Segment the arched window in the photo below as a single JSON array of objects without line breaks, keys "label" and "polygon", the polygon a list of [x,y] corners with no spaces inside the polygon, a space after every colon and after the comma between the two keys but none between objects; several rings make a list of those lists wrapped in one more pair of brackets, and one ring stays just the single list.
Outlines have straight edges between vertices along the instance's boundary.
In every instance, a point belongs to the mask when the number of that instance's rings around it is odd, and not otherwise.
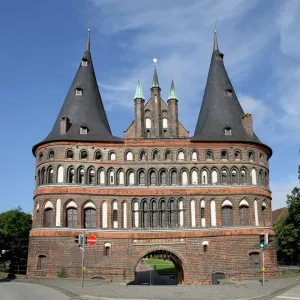
[{"label": "arched window", "polygon": [[132,161],[133,159],[133,153],[130,151],[129,150],[126,154],[126,160],[128,161]]},{"label": "arched window", "polygon": [[48,183],[51,184],[53,183],[53,169],[51,168],[49,168],[48,173]]},{"label": "arched window", "polygon": [[78,174],[78,183],[80,184],[84,184],[85,182],[85,176],[84,172],[85,173],[83,168],[80,168]]},{"label": "arched window", "polygon": [[77,213],[77,209],[73,207],[69,207],[71,208],[67,208],[67,227],[72,228],[77,228],[77,219],[78,215]]},{"label": "arched window", "polygon": [[151,226],[152,228],[156,228],[158,226],[157,221],[158,217],[157,219],[157,212],[158,214],[157,208],[157,204],[156,200],[153,200],[151,203]]},{"label": "arched window", "polygon": [[150,118],[146,118],[145,121],[146,129],[151,129],[151,119]]},{"label": "arched window", "polygon": [[240,185],[241,184],[243,185],[246,184],[246,172],[243,168],[241,171]]},{"label": "arched window", "polygon": [[179,226],[182,227],[184,226],[184,213],[183,206],[183,202],[181,199],[179,202],[179,213],[178,211],[179,215]]},{"label": "arched window", "polygon": [[92,169],[91,168],[88,172],[88,183],[94,185],[95,183],[95,171]]},{"label": "arched window", "polygon": [[221,160],[228,160],[228,154],[226,150],[222,150],[221,153]]},{"label": "arched window", "polygon": [[144,171],[140,171],[139,176],[139,184],[141,185],[145,185],[145,172]]},{"label": "arched window", "polygon": [[232,205],[228,205],[230,204],[222,206],[222,222],[223,226],[231,226],[233,224],[232,211]]},{"label": "arched window", "polygon": [[228,174],[226,170],[224,168],[221,173],[221,183],[224,184],[228,184]]},{"label": "arched window", "polygon": [[108,215],[107,202],[103,202],[102,207],[102,228],[104,229],[108,228]]},{"label": "arched window", "polygon": [[171,228],[174,228],[176,223],[175,220],[176,222],[175,217],[175,202],[174,200],[170,200],[169,207],[169,215],[170,213],[169,219],[169,223]]},{"label": "arched window", "polygon": [[122,169],[120,172],[119,170],[118,177],[118,184],[120,185],[124,185],[124,172]]},{"label": "arched window", "polygon": [[49,207],[46,207],[44,213],[44,227],[46,227],[50,228],[54,227],[54,217],[53,208]]},{"label": "arched window", "polygon": [[251,151],[249,151],[248,154],[249,161],[252,162],[254,161],[254,153]]},{"label": "arched window", "polygon": [[142,204],[142,227],[144,228],[148,228],[149,224],[148,226],[148,205],[146,201],[145,200]]},{"label": "arched window", "polygon": [[206,170],[202,170],[201,175],[201,184],[206,185],[208,184],[208,174]]},{"label": "arched window", "polygon": [[54,159],[55,157],[55,155],[54,150],[50,150],[49,155],[49,159]]},{"label": "arched window", "polygon": [[113,152],[112,151],[109,155],[109,160],[114,161],[116,160],[116,154]]},{"label": "arched window", "polygon": [[156,185],[156,175],[155,171],[151,171],[150,174],[150,184],[152,185]]},{"label": "arched window", "polygon": [[167,118],[163,118],[162,122],[163,120],[162,124],[163,122],[163,128],[166,129],[168,128],[168,122]]},{"label": "arched window", "polygon": [[175,170],[174,169],[171,173],[171,184],[173,185],[177,185],[177,171]]},{"label": "arched window", "polygon": [[88,159],[88,152],[86,150],[82,150],[84,151],[81,151],[80,155],[80,159],[84,160]]},{"label": "arched window", "polygon": [[215,227],[217,225],[216,216],[216,205],[215,200],[213,200],[210,202],[210,206],[211,220],[211,227]]},{"label": "arched window", "polygon": [[128,173],[128,179],[129,185],[134,185],[135,184],[134,173],[135,172],[131,171]]},{"label": "arched window", "polygon": [[185,155],[183,151],[179,151],[177,157],[178,160],[184,160],[185,159]]},{"label": "arched window", "polygon": [[145,161],[146,159],[146,152],[145,151],[141,151],[140,156],[140,160]]},{"label": "arched window", "polygon": [[123,202],[122,207],[122,224],[124,229],[128,228],[127,227],[127,203],[125,202]]},{"label": "arched window", "polygon": [[260,270],[260,257],[258,252],[252,252],[250,253],[249,254],[249,263],[251,272],[255,273],[256,275]]},{"label": "arched window", "polygon": [[59,183],[63,183],[64,181],[64,170],[63,166],[59,166],[57,172],[57,182]]},{"label": "arched window", "polygon": [[168,149],[165,153],[165,160],[166,160],[170,161],[171,159],[171,153]]},{"label": "arched window", "polygon": [[109,173],[109,183],[110,185],[114,185],[115,183],[115,174],[113,170],[110,170]]},{"label": "arched window", "polygon": [[134,214],[133,222],[133,226],[134,228],[138,228],[139,226],[139,210],[138,205],[139,207],[137,200],[135,203],[134,201],[133,208],[133,216]]},{"label": "arched window", "polygon": [[237,149],[234,153],[234,159],[237,161],[241,160],[241,152],[238,150]]},{"label": "arched window", "polygon": [[265,175],[264,180],[265,187],[268,187],[269,185],[268,175],[267,171],[265,171]]},{"label": "arched window", "polygon": [[243,204],[241,205],[240,203],[239,209],[239,213],[240,225],[243,226],[249,225],[249,220],[248,205]]},{"label": "arched window", "polygon": [[218,184],[218,174],[216,170],[213,170],[212,173],[212,184],[214,185]]},{"label": "arched window", "polygon": [[161,171],[160,177],[161,181],[161,185],[166,185],[167,181],[166,180],[166,171],[162,170],[164,171]]},{"label": "arched window", "polygon": [[264,156],[261,152],[260,154],[260,161],[262,164],[264,160]]},{"label": "arched window", "polygon": [[196,151],[193,151],[192,154],[192,161],[197,161],[198,160],[198,156]]},{"label": "arched window", "polygon": [[68,169],[68,178],[67,176],[68,180],[68,183],[74,184],[75,182],[75,172],[74,167],[73,169],[72,167]]},{"label": "arched window", "polygon": [[191,180],[192,178],[192,183],[193,185],[197,185],[198,183],[198,172],[195,170],[193,170],[192,172],[192,176]]},{"label": "arched window", "polygon": [[252,185],[257,185],[256,171],[254,167],[251,172],[251,177]]},{"label": "arched window", "polygon": [[254,210],[255,222],[255,226],[259,226],[258,211],[258,206],[256,198],[254,201]]},{"label": "arched window", "polygon": [[85,208],[84,211],[84,228],[96,228],[96,210],[93,208]]},{"label": "arched window", "polygon": [[207,161],[209,161],[213,160],[213,152],[209,150],[207,152],[206,150],[206,155],[205,156]]},{"label": "arched window", "polygon": [[187,171],[182,171],[181,176],[182,185],[188,185],[188,176]]},{"label": "arched window", "polygon": [[238,182],[237,178],[237,174],[236,170],[232,170],[231,175],[231,180],[232,184],[237,184]]},{"label": "arched window", "polygon": [[201,200],[200,207],[201,205],[200,209],[201,225],[203,227],[207,226],[206,225],[205,214],[205,201],[203,200]]},{"label": "arched window", "polygon": [[263,172],[261,169],[259,172],[259,180],[258,181],[259,185],[263,185]]},{"label": "arched window", "polygon": [[158,152],[156,149],[153,153],[153,160],[158,160]]},{"label": "arched window", "polygon": [[41,162],[43,158],[43,153],[41,151],[39,154],[39,162]]},{"label": "arched window", "polygon": [[36,183],[38,187],[41,183],[41,174],[40,170],[38,170],[36,178]]},{"label": "arched window", "polygon": [[113,205],[112,209],[113,207],[113,215],[112,219],[113,223],[112,226],[113,224],[113,228],[118,228],[118,205],[117,201],[114,201],[112,207]]},{"label": "arched window", "polygon": [[191,227],[196,227],[196,217],[195,204],[195,200],[192,200],[191,203]]},{"label": "arched window", "polygon": [[42,185],[46,183],[46,174],[47,176],[46,170],[44,167],[41,171],[41,183]]},{"label": "arched window", "polygon": [[100,185],[104,185],[105,183],[105,174],[104,170],[100,170],[99,175],[99,183]]},{"label": "arched window", "polygon": [[101,160],[102,159],[102,155],[101,150],[100,152],[99,150],[95,152],[95,157],[94,155],[95,159],[96,160]]},{"label": "arched window", "polygon": [[166,204],[165,200],[162,200],[160,203],[160,227],[162,227],[162,228],[167,226],[166,211]]},{"label": "arched window", "polygon": [[69,159],[73,159],[74,155],[73,156],[73,151],[69,149],[70,150],[67,150],[66,154],[66,158]]}]

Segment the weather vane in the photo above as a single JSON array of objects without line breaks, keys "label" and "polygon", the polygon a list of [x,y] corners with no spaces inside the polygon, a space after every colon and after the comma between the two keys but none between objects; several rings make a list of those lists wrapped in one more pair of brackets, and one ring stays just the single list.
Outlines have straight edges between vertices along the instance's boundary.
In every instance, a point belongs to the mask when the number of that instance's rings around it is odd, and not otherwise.
[{"label": "weather vane", "polygon": [[216,20],[215,23],[215,27],[214,31],[216,34],[217,30],[217,24],[218,20]]},{"label": "weather vane", "polygon": [[153,58],[153,62],[154,62],[156,68],[156,64],[158,60],[157,58]]}]

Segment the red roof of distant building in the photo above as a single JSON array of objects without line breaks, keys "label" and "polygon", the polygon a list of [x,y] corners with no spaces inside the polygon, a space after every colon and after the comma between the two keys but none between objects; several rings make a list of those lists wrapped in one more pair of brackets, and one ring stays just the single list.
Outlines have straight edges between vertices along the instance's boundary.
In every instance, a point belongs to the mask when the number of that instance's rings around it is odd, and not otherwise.
[{"label": "red roof of distant building", "polygon": [[273,225],[276,224],[276,223],[281,216],[285,216],[288,215],[288,208],[286,207],[282,207],[284,208],[275,209],[277,210],[272,211],[272,221]]}]

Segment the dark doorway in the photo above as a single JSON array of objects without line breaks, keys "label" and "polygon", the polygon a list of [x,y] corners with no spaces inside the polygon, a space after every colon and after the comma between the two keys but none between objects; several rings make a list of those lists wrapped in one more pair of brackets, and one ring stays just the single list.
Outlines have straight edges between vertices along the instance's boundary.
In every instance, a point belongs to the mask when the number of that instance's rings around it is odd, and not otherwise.
[{"label": "dark doorway", "polygon": [[177,256],[170,252],[165,250],[158,250],[149,253],[142,258],[139,262],[136,267],[135,274],[135,285],[174,285],[181,284],[183,280],[183,273],[182,262]]},{"label": "dark doorway", "polygon": [[216,285],[220,284],[220,280],[226,279],[226,277],[224,273],[218,272],[216,274],[215,272],[212,276],[212,284],[215,285]]}]

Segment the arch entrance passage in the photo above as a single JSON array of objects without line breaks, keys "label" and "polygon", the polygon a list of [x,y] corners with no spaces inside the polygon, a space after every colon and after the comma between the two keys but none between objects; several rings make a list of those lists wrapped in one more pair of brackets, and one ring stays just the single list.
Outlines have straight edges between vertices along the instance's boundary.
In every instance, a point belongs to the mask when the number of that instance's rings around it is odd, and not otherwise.
[{"label": "arch entrance passage", "polygon": [[155,250],[145,255],[138,263],[135,270],[135,285],[177,285],[182,283],[184,278],[183,277],[184,273],[183,272],[182,262],[180,258],[172,252],[165,250]]}]

